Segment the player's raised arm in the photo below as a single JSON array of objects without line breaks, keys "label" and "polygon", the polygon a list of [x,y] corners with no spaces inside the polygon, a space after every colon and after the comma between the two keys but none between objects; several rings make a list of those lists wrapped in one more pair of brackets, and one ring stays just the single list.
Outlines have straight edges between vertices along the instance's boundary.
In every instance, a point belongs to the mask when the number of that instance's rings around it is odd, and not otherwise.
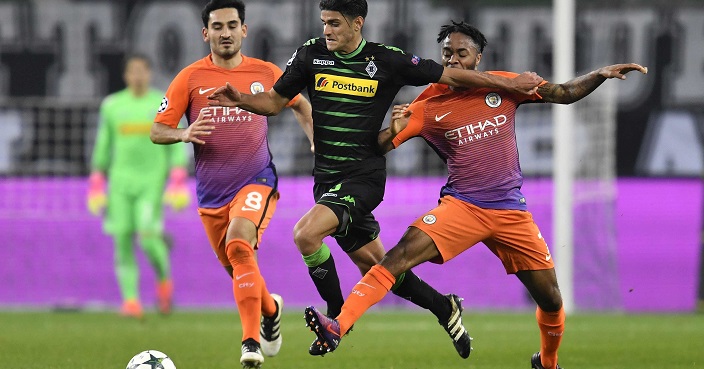
[{"label": "player's raised arm", "polygon": [[626,74],[632,71],[638,71],[647,75],[647,68],[635,63],[629,63],[627,64],[618,64],[606,66],[583,75],[561,84],[557,84],[545,83],[538,88],[538,94],[542,97],[543,101],[562,104],[570,104],[575,102],[590,94],[607,79],[613,78],[626,79]]},{"label": "player's raised arm", "polygon": [[533,72],[525,72],[512,79],[475,70],[462,69],[445,67],[442,75],[438,83],[445,84],[455,87],[478,88],[493,88],[502,89],[514,93],[528,95],[535,93],[538,86],[544,79]]},{"label": "player's raised arm", "polygon": [[400,132],[407,127],[412,112],[408,110],[409,104],[404,104],[402,105],[396,105],[393,107],[391,120],[389,127],[379,132],[377,142],[381,153],[385,154],[394,149],[393,140],[398,134]]},{"label": "player's raised arm", "polygon": [[225,86],[222,86],[217,89],[208,97],[209,101],[209,105],[214,106],[238,107],[256,114],[268,116],[276,115],[289,103],[289,99],[277,93],[274,89],[253,95],[241,93],[228,82]]}]

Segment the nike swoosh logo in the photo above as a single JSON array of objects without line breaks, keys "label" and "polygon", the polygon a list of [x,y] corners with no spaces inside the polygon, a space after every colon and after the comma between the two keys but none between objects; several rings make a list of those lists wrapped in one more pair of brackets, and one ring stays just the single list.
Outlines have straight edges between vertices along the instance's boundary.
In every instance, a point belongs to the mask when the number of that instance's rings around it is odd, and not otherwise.
[{"label": "nike swoosh logo", "polygon": [[249,273],[245,273],[241,275],[237,275],[235,278],[237,279],[235,280],[239,280],[244,277],[251,274],[254,274],[254,272],[247,272]]},{"label": "nike swoosh logo", "polygon": [[436,114],[435,118],[436,122],[438,122],[451,113],[452,112],[449,112],[441,116],[437,116]]},{"label": "nike swoosh logo", "polygon": [[357,282],[357,284],[359,284],[367,286],[373,289],[377,289],[375,287],[366,283],[362,282]]},{"label": "nike swoosh logo", "polygon": [[335,330],[331,328],[332,324],[327,324],[325,327],[327,331],[338,337],[340,337],[340,335]]},{"label": "nike swoosh logo", "polygon": [[214,88],[210,88],[206,89],[200,88],[199,90],[199,94],[201,94],[201,95],[206,93],[210,91],[216,89]]}]

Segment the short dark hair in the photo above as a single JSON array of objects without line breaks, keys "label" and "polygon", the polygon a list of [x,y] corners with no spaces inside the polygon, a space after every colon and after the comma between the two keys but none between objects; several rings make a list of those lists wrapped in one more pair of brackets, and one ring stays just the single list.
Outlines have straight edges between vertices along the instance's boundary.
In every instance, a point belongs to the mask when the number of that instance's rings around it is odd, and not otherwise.
[{"label": "short dark hair", "polygon": [[479,53],[482,53],[487,43],[485,36],[475,27],[463,21],[459,22],[451,21],[451,24],[443,25],[438,35],[437,42],[440,43],[452,33],[461,33],[471,38],[478,48]]},{"label": "short dark hair", "polygon": [[151,64],[151,60],[146,55],[141,53],[134,52],[132,53],[126,54],[123,60],[123,71],[125,71],[129,62],[133,60],[141,60],[144,62],[148,69],[151,69],[152,65]]},{"label": "short dark hair", "polygon": [[367,0],[320,0],[319,7],[321,11],[325,10],[330,11],[337,11],[347,18],[354,19],[359,16],[366,18],[368,10]]},{"label": "short dark hair", "polygon": [[210,0],[205,6],[202,11],[201,15],[204,27],[208,29],[208,22],[210,13],[213,11],[225,8],[234,8],[238,10],[238,13],[241,23],[244,23],[245,19],[245,7],[244,3],[240,0]]}]

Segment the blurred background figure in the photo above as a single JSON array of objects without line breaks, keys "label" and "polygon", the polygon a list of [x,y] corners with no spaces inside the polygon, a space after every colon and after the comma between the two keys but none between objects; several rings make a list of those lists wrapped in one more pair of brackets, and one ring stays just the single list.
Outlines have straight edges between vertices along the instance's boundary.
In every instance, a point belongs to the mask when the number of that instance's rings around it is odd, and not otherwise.
[{"label": "blurred background figure", "polygon": [[126,58],[123,78],[127,87],[108,96],[102,102],[99,113],[99,123],[96,140],[91,162],[91,172],[88,182],[87,204],[91,214],[104,217],[103,230],[113,237],[115,250],[114,255],[115,271],[122,299],[121,315],[142,319],[143,310],[139,294],[139,271],[134,248],[134,241],[138,240],[156,274],[157,308],[160,313],[167,314],[171,311],[173,289],[168,246],[163,231],[163,208],[165,201],[176,210],[183,209],[190,201],[187,185],[187,154],[184,145],[159,146],[153,144],[148,137],[152,122],[164,93],[151,87],[151,65],[146,56],[135,54]]}]

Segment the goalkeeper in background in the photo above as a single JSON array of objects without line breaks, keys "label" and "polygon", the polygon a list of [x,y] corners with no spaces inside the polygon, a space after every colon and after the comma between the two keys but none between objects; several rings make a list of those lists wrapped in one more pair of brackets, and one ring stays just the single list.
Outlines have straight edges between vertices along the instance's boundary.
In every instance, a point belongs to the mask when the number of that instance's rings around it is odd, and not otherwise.
[{"label": "goalkeeper in background", "polygon": [[163,233],[163,206],[166,201],[176,210],[184,208],[190,200],[186,184],[187,174],[186,168],[187,156],[185,145],[155,146],[149,138],[153,118],[161,102],[163,92],[151,88],[151,62],[143,55],[132,55],[126,59],[123,76],[127,88],[107,96],[101,104],[98,131],[92,158],[88,194],[88,208],[94,216],[104,214],[104,231],[113,236],[115,247],[115,271],[123,302],[120,314],[141,319],[143,311],[139,296],[139,273],[133,243],[137,238],[157,276],[157,306],[160,313],[169,314],[171,309],[173,288],[170,268],[169,251]]}]

